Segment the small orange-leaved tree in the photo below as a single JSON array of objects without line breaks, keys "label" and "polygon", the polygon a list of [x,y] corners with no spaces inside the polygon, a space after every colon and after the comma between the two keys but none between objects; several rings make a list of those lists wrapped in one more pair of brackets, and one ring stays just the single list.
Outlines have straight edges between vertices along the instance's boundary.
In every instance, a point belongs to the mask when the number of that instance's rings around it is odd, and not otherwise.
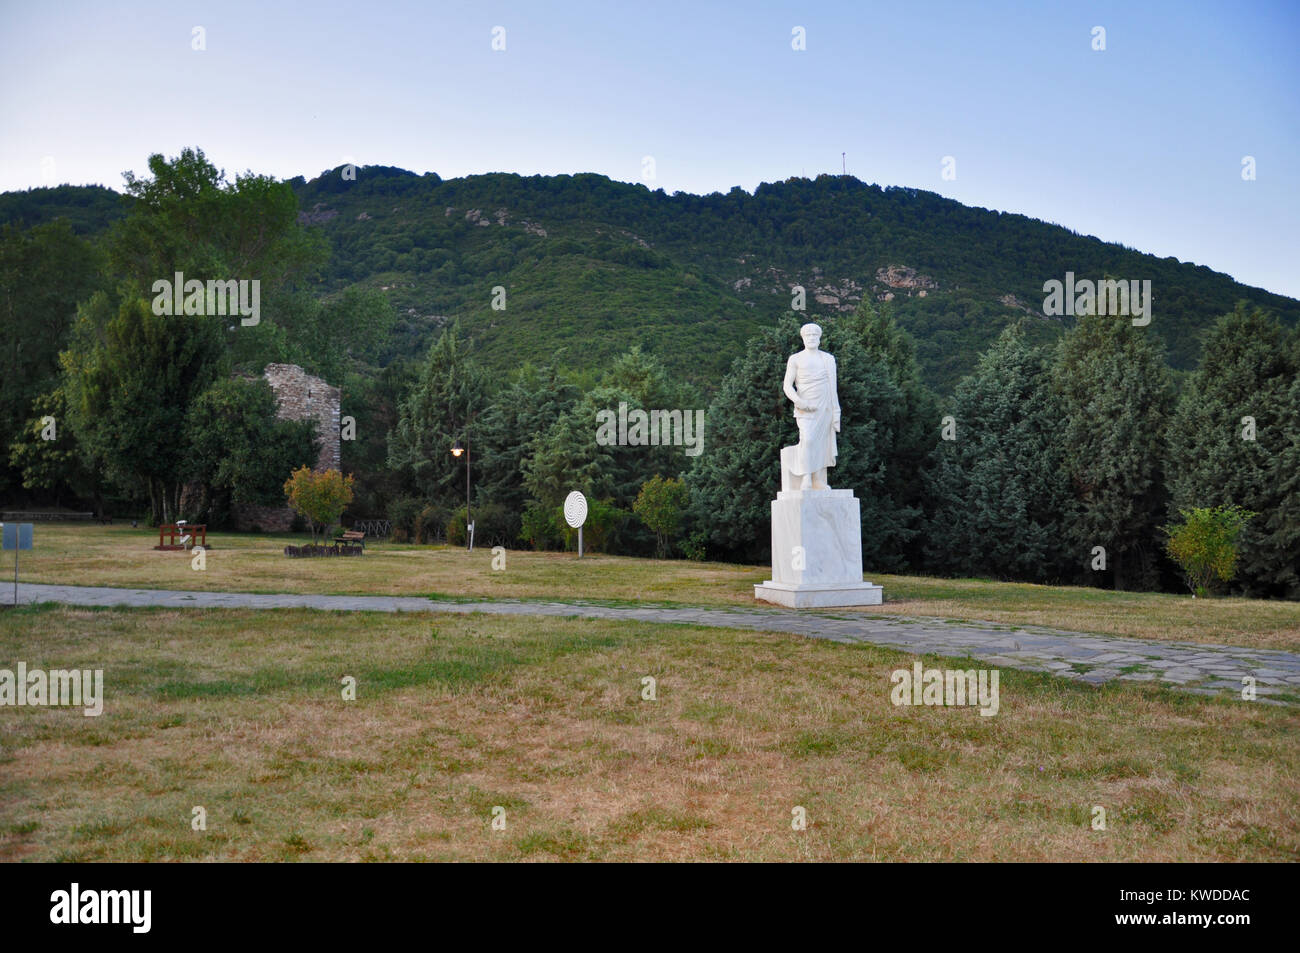
[{"label": "small orange-leaved tree", "polygon": [[354,480],[352,475],[345,476],[338,470],[333,469],[317,472],[306,466],[294,471],[284,485],[290,506],[307,519],[313,535],[313,546],[316,542],[318,525],[322,532],[337,520],[352,501]]}]

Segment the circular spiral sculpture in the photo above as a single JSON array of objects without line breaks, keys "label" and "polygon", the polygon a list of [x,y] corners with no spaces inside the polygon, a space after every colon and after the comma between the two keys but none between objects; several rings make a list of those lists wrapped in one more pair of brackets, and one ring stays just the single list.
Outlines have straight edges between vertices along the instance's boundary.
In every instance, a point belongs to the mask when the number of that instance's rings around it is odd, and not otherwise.
[{"label": "circular spiral sculpture", "polygon": [[563,506],[564,516],[570,527],[577,528],[583,525],[587,516],[588,507],[586,497],[580,491],[573,491],[567,497]]}]

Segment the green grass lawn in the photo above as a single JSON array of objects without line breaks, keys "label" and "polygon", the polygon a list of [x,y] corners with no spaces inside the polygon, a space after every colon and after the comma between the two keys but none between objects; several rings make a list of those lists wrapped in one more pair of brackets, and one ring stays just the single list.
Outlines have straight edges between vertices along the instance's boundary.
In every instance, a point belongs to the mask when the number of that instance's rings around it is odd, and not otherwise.
[{"label": "green grass lawn", "polygon": [[[771,575],[765,567],[593,555],[580,561],[571,553],[508,552],[505,571],[493,571],[491,550],[375,543],[362,558],[289,559],[282,552],[287,542],[301,542],[299,538],[218,533],[211,536],[205,571],[193,571],[188,554],[153,551],[157,532],[80,524],[38,525],[35,550],[22,556],[24,581],[143,588],[354,594],[424,595],[445,598],[511,598],[571,601],[584,599],[722,606],[754,606],[752,586]],[[886,605],[855,611],[1043,626],[1113,635],[1300,650],[1300,603],[1230,598],[1193,600],[1188,596],[974,580],[868,574],[885,588]],[[0,560],[0,579],[13,570],[10,554]]]},{"label": "green grass lawn", "polygon": [[[96,719],[70,709],[0,707],[0,860],[1044,860],[1067,861],[1296,860],[1300,855],[1300,714],[1292,709],[1196,696],[1150,684],[1081,685],[1043,675],[1002,670],[999,714],[984,718],[974,708],[894,707],[889,672],[911,666],[912,656],[872,647],[744,631],[575,619],[299,611],[97,610],[45,606],[0,612],[0,666],[103,668],[105,713]],[[191,830],[193,807],[206,809],[207,831]],[[343,677],[357,678],[356,701],[342,700]],[[644,676],[657,679],[657,700],[641,699]],[[796,806],[807,810],[807,830],[790,829]],[[1106,810],[1107,830],[1091,829],[1094,806]],[[497,807],[505,809],[505,830],[490,828]]]}]

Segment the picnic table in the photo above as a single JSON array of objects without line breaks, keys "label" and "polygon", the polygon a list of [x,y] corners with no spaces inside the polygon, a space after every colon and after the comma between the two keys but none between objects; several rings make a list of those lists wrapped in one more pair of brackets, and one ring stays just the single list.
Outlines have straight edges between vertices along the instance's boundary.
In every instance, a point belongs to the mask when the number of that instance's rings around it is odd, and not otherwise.
[{"label": "picnic table", "polygon": [[[159,526],[159,544],[153,549],[168,551],[185,550],[195,545],[201,546],[207,549],[206,536],[206,524],[182,524],[164,524]],[[169,542],[164,545],[163,536],[168,534]]]}]

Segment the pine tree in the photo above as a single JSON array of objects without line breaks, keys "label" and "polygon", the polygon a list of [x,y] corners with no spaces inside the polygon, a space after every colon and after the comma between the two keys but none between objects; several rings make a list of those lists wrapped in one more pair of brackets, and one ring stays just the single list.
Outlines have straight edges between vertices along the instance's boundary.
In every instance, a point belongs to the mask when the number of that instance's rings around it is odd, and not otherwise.
[{"label": "pine tree", "polygon": [[1162,542],[1157,528],[1165,511],[1163,467],[1164,435],[1172,403],[1172,384],[1159,339],[1124,318],[1101,315],[1082,316],[1060,343],[1053,371],[1054,385],[1061,398],[1064,417],[1065,472],[1070,480],[1072,499],[1067,511],[1066,536],[1074,562],[1084,575],[1093,562],[1096,546],[1105,549],[1106,568],[1117,589],[1156,587],[1159,577],[1158,553]]},{"label": "pine tree", "polygon": [[469,466],[473,467],[477,438],[472,425],[489,404],[487,376],[468,354],[460,335],[459,322],[453,322],[431,346],[420,377],[401,404],[398,425],[389,436],[388,465],[401,472],[408,485],[430,503],[453,505],[463,499],[466,460],[452,456],[452,447],[457,441],[470,449]]},{"label": "pine tree", "polygon": [[932,505],[926,536],[927,566],[965,575],[980,575],[1041,581],[1056,578],[1062,569],[1061,518],[1069,487],[1063,473],[1062,417],[1043,350],[1027,346],[1021,327],[1009,326],[979,360],[975,371],[959,383],[951,404],[952,439],[941,439],[931,454],[927,482]]},{"label": "pine tree", "polygon": [[878,309],[869,298],[864,298],[854,313],[841,321],[844,328],[859,340],[870,363],[882,370],[899,393],[899,403],[893,410],[894,427],[889,462],[883,488],[898,518],[910,513],[879,552],[882,564],[896,571],[922,564],[924,514],[933,508],[922,476],[928,458],[938,439],[940,418],[937,399],[924,383],[913,338],[898,325],[889,311]]},{"label": "pine tree", "polygon": [[[735,360],[708,409],[705,429],[709,445],[686,477],[692,496],[693,524],[703,533],[712,555],[759,562],[767,560],[770,549],[770,503],[780,485],[779,448],[797,441],[797,430],[788,412],[789,403],[781,391],[786,362],[798,338],[798,322],[791,317],[747,342],[744,355]],[[834,486],[839,476],[832,470],[828,476]]]},{"label": "pine tree", "polygon": [[590,500],[613,499],[616,493],[614,454],[618,447],[598,445],[595,435],[596,424],[594,412],[589,415],[575,411],[563,415],[533,442],[530,454],[521,462],[524,484],[532,498],[547,507],[558,507],[571,491],[580,491]]},{"label": "pine tree", "polygon": [[530,500],[524,481],[523,465],[535,449],[536,441],[573,408],[578,398],[578,389],[560,376],[555,366],[535,367],[526,363],[503,390],[495,396],[476,428],[479,438],[479,486],[484,502],[498,503],[521,514]]},{"label": "pine tree", "polygon": [[[1273,588],[1288,599],[1300,599],[1300,373],[1293,380],[1287,394],[1285,411],[1281,419],[1287,442],[1275,458],[1270,475],[1271,483],[1277,487],[1278,503],[1271,511],[1263,512],[1253,521],[1261,524],[1260,533],[1267,540],[1269,550],[1278,557],[1261,573],[1260,582]],[[1300,359],[1300,333],[1295,333],[1293,353]]]},{"label": "pine tree", "polygon": [[[568,411],[553,419],[531,444],[529,457],[521,463],[526,483],[535,499],[552,505],[577,488],[594,499],[610,499],[617,507],[629,511],[643,484],[657,473],[673,477],[690,468],[692,458],[686,454],[687,447],[667,443],[634,445],[602,444],[598,440],[598,413],[618,415],[621,402],[631,410],[682,411],[682,427],[659,436],[685,440],[686,418],[689,414],[693,440],[696,436],[695,410],[703,404],[689,387],[673,383],[658,360],[635,346],[610,364],[597,385],[586,392]],[[704,434],[703,452],[708,453],[709,436]]]},{"label": "pine tree", "polygon": [[1238,505],[1260,514],[1244,526],[1236,581],[1248,594],[1277,596],[1293,588],[1299,554],[1286,533],[1287,514],[1296,507],[1282,459],[1295,439],[1293,394],[1297,377],[1295,350],[1288,335],[1271,314],[1243,302],[1217,322],[1206,338],[1201,367],[1191,375],[1179,400],[1169,435],[1170,517],[1185,509]]}]

